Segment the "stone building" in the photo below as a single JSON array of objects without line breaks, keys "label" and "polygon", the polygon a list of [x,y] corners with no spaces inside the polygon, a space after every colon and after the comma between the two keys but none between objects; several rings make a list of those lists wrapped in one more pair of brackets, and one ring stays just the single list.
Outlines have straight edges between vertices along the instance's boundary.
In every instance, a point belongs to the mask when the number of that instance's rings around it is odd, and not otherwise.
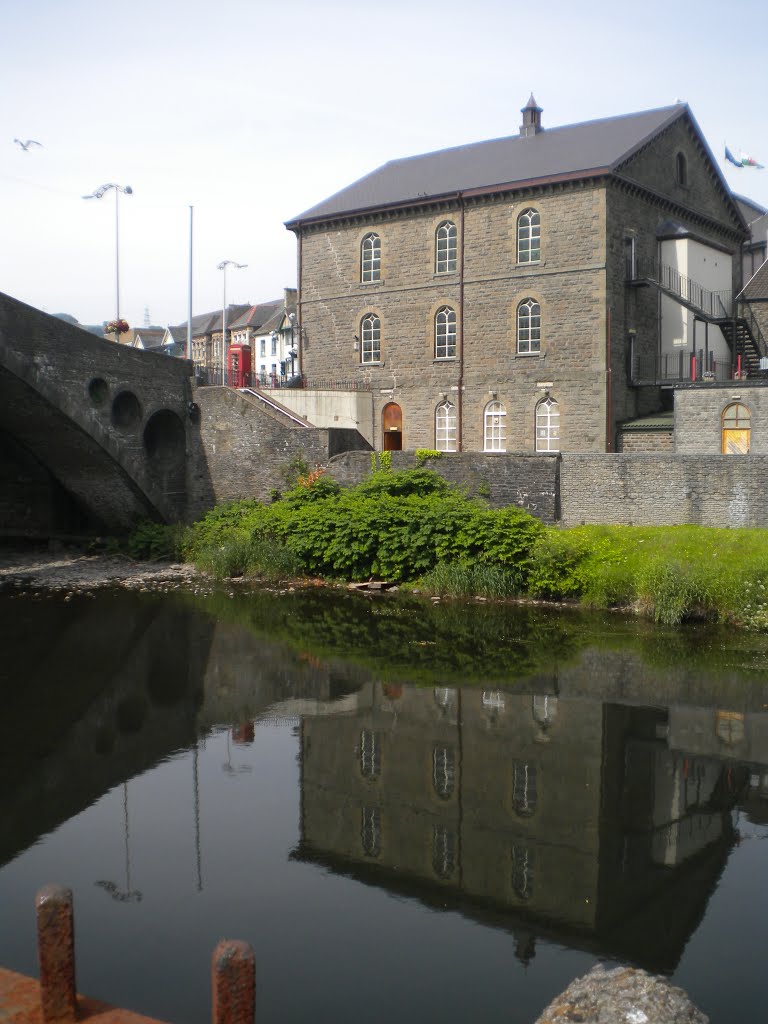
[{"label": "stone building", "polygon": [[687,104],[546,130],[532,95],[517,135],[390,162],[287,223],[298,239],[300,367],[307,387],[331,380],[341,389],[371,392],[373,447],[388,450],[424,447],[450,451],[525,452],[615,452],[620,424],[669,409],[673,383],[712,374],[724,380],[756,368],[765,345],[733,300],[741,285],[741,248],[748,235],[744,219]]}]

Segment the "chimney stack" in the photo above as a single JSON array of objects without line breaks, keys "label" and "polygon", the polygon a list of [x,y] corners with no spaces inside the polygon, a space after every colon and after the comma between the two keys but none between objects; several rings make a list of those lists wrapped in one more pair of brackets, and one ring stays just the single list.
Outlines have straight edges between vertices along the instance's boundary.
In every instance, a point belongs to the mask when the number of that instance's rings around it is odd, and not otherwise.
[{"label": "chimney stack", "polygon": [[520,127],[519,131],[521,137],[534,136],[544,130],[541,124],[541,117],[542,109],[538,106],[532,93],[526,105],[521,111],[523,115],[523,122]]}]

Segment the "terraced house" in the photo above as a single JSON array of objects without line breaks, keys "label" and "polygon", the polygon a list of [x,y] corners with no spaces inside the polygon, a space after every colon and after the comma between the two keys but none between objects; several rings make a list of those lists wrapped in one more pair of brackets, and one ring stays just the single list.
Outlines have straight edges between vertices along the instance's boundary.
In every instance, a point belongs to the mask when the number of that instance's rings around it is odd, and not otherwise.
[{"label": "terraced house", "polygon": [[620,448],[623,423],[670,408],[674,383],[757,372],[765,346],[741,293],[741,249],[748,236],[744,218],[687,104],[550,129],[542,125],[542,110],[531,95],[517,135],[392,161],[286,223],[298,238],[300,354],[304,382],[337,380],[349,389],[370,390],[373,407],[369,433],[376,449],[435,448],[446,451],[603,452]]}]

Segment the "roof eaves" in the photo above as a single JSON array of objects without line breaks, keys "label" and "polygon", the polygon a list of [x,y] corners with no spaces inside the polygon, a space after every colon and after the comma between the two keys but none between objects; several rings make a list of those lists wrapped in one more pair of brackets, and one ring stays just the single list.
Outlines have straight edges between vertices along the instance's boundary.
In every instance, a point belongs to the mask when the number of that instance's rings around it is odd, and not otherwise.
[{"label": "roof eaves", "polygon": [[306,226],[358,217],[381,212],[394,212],[419,208],[462,199],[529,189],[534,187],[603,177],[611,172],[611,167],[604,166],[551,175],[547,175],[446,192],[425,197],[415,197],[411,199],[345,210],[306,218],[301,216],[285,223],[286,230],[294,230]]}]

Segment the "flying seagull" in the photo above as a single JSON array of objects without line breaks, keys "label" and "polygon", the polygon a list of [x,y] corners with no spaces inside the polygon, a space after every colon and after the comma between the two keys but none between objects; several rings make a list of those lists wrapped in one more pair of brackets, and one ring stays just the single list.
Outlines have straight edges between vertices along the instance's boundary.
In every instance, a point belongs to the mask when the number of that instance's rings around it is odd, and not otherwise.
[{"label": "flying seagull", "polygon": [[42,144],[35,140],[30,139],[25,141],[15,138],[14,142],[20,145],[25,152],[29,150],[29,147],[33,145],[42,147]]}]

